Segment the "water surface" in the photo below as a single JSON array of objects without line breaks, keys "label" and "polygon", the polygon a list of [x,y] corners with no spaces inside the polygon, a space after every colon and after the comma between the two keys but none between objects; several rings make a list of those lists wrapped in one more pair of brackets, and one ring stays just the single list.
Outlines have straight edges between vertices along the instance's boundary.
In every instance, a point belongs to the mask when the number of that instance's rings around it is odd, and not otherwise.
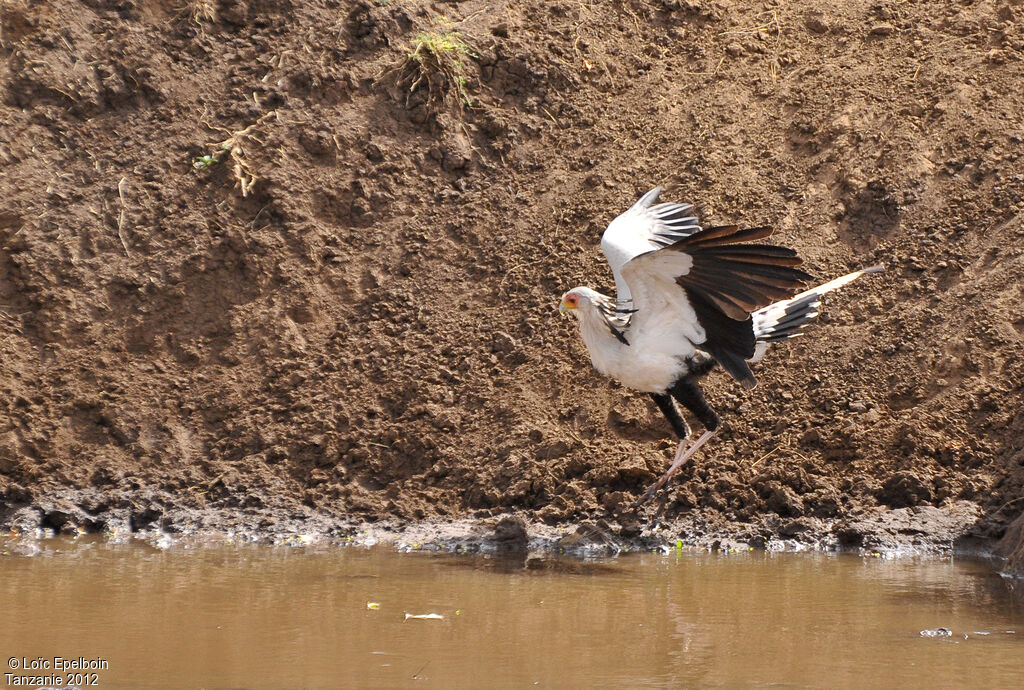
[{"label": "water surface", "polygon": [[[985,564],[940,559],[867,560],[844,554],[639,554],[587,561],[519,556],[508,558],[396,553],[386,548],[213,546],[156,548],[150,544],[47,540],[38,556],[0,556],[0,655],[24,660],[81,657],[106,660],[109,668],[97,672],[100,687],[654,687],[762,685],[872,687],[1016,686],[1024,682],[1024,607]],[[950,636],[924,637],[921,631],[948,627]],[[438,614],[442,619],[406,619],[406,615]]]}]

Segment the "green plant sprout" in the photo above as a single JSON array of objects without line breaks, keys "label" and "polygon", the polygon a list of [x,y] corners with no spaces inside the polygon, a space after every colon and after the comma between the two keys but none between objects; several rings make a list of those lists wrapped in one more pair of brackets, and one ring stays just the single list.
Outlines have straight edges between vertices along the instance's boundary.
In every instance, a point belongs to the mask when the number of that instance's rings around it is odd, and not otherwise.
[{"label": "green plant sprout", "polygon": [[210,154],[204,155],[194,159],[193,166],[196,170],[205,171],[214,165],[220,162],[224,154],[230,151],[230,148],[222,144],[220,150],[214,152]]}]

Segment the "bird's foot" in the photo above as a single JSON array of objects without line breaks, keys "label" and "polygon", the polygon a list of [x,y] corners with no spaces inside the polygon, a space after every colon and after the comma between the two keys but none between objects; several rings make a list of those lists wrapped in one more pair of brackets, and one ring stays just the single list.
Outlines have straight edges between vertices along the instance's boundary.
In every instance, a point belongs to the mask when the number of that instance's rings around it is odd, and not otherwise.
[{"label": "bird's foot", "polygon": [[652,499],[655,495],[681,468],[716,432],[712,431],[705,431],[700,438],[684,451],[686,447],[686,440],[681,441],[673,463],[665,473],[636,501],[632,504],[632,508],[637,508]]}]

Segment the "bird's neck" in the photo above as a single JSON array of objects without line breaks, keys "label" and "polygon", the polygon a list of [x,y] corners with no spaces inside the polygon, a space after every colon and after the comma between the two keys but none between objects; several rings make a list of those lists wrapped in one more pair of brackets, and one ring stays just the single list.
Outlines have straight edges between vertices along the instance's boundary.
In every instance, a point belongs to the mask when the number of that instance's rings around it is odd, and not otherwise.
[{"label": "bird's neck", "polygon": [[592,353],[597,349],[605,349],[611,347],[617,347],[622,344],[615,336],[611,330],[608,321],[595,304],[580,312],[580,330],[581,336],[588,348]]}]

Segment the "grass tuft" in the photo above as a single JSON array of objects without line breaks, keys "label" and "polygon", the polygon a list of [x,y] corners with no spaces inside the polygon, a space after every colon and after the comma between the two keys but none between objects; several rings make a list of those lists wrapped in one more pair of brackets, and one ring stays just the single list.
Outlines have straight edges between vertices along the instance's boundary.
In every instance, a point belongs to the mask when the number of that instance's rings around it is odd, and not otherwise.
[{"label": "grass tuft", "polygon": [[204,24],[216,22],[217,18],[217,5],[216,0],[187,0],[186,4],[181,8],[181,12],[185,14],[190,22],[201,29]]},{"label": "grass tuft", "polygon": [[467,72],[468,60],[477,58],[470,46],[457,30],[446,32],[422,32],[413,39],[407,57],[400,82],[408,83],[410,93],[422,84],[426,82],[431,98],[436,98],[435,89],[453,89],[460,105],[472,108],[473,102],[467,87],[468,81]]}]

